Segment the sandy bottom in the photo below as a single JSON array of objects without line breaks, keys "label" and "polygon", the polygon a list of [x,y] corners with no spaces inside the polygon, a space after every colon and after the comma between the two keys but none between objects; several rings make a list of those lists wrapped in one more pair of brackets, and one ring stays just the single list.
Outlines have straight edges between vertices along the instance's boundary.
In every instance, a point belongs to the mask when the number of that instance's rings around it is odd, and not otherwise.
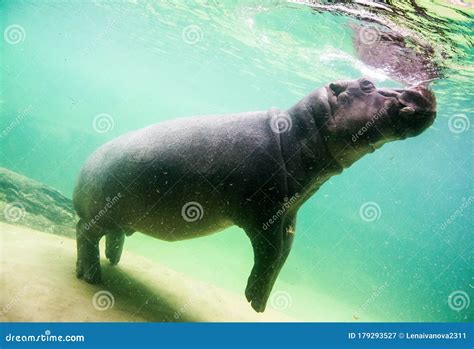
[{"label": "sandy bottom", "polygon": [[122,260],[118,266],[111,266],[106,260],[102,259],[103,280],[101,285],[91,285],[75,277],[74,270],[76,253],[75,240],[50,234],[23,227],[0,223],[1,239],[0,321],[98,321],[102,322],[141,321],[292,321],[292,319],[271,309],[267,309],[264,314],[256,314],[242,295],[238,295],[198,281],[139,256],[124,251]]}]

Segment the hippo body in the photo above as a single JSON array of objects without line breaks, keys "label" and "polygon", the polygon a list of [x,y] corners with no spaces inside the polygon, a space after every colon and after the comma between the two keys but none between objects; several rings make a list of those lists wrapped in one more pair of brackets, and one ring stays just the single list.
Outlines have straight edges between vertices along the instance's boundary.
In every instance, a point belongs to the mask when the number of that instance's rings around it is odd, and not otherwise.
[{"label": "hippo body", "polygon": [[[164,240],[180,240],[205,235],[233,225],[245,228],[251,225],[257,209],[260,217],[265,213],[268,220],[287,198],[294,195],[303,188],[289,175],[296,176],[307,186],[302,169],[301,156],[291,157],[293,150],[285,151],[279,134],[271,129],[273,112],[254,112],[222,116],[207,116],[186,118],[160,123],[124,135],[106,144],[93,154],[82,170],[74,198],[77,211],[80,217],[86,221],[91,220],[110,199],[119,193],[121,197],[97,223],[103,228],[113,230],[120,228],[126,231],[139,231]],[[187,217],[183,208],[188,203],[195,203],[197,218]],[[306,139],[294,134],[289,144],[302,146]],[[320,154],[319,161],[315,161],[314,167],[329,162]],[[308,132],[308,136],[320,141],[318,132]]]},{"label": "hippo body", "polygon": [[[241,227],[250,238],[255,256],[254,265],[245,291],[246,297],[256,311],[263,311],[274,283],[290,251],[295,231],[296,214],[301,205],[331,176],[339,173],[363,155],[372,152],[384,142],[416,134],[434,119],[429,96],[424,90],[374,90],[364,89],[365,79],[331,84],[314,91],[290,109],[283,111],[275,110],[215,116],[200,116],[163,122],[124,135],[105,144],[92,155],[82,169],[74,194],[74,206],[80,218],[77,227],[78,259],[76,269],[77,276],[95,284],[101,279],[98,241],[106,235],[106,256],[114,265],[119,261],[125,236],[137,231],[167,241],[183,240],[211,234],[233,225]],[[357,144],[352,144],[351,135],[364,125],[380,109],[387,108],[385,118],[357,139]],[[394,118],[404,113],[410,115],[411,121],[404,126]],[[410,114],[423,114],[423,123]]]}]

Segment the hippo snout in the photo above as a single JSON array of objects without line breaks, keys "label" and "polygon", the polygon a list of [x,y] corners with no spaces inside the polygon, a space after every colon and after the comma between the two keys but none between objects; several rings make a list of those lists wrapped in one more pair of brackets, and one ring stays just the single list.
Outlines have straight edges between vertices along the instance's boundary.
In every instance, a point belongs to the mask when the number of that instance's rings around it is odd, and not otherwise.
[{"label": "hippo snout", "polygon": [[419,85],[404,90],[397,96],[397,100],[401,104],[401,108],[399,111],[399,116],[402,120],[404,127],[404,136],[411,137],[419,134],[433,124],[436,116],[436,100],[434,95],[431,90],[423,86]]},{"label": "hippo snout", "polygon": [[391,98],[393,108],[389,113],[391,117],[393,124],[398,131],[400,138],[404,138],[418,135],[427,128],[434,122],[436,115],[436,100],[432,91],[423,85],[417,85],[404,89],[378,89],[377,92],[381,95]]},{"label": "hippo snout", "polygon": [[323,94],[327,98],[328,112],[330,116],[322,129],[328,149],[342,167],[346,168],[366,154],[371,153],[388,142],[399,140],[419,135],[433,123],[436,115],[436,102],[433,92],[422,84],[406,88],[377,88],[373,82],[364,77],[356,80],[338,81],[328,84]]}]

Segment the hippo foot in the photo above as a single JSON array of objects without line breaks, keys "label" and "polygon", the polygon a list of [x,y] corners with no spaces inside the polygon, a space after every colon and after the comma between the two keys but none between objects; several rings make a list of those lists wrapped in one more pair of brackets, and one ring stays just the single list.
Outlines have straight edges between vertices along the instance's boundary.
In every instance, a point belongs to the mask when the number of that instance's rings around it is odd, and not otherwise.
[{"label": "hippo foot", "polygon": [[97,284],[101,282],[101,271],[100,264],[96,263],[88,267],[84,267],[83,263],[77,262],[76,269],[76,277],[79,279],[83,279],[87,282],[91,284]]},{"label": "hippo foot", "polygon": [[247,300],[251,303],[251,307],[257,312],[264,312],[267,303],[268,297],[264,291],[268,288],[260,282],[256,282],[252,283],[249,282],[246,288],[245,293]]},{"label": "hippo foot", "polygon": [[116,265],[118,264],[120,260],[120,256],[117,256],[113,254],[108,254],[106,250],[106,257],[109,261],[111,265]]},{"label": "hippo foot", "polygon": [[97,284],[101,282],[101,270],[100,265],[95,264],[87,268],[86,268],[82,265],[83,264],[78,262],[76,266],[76,277],[79,279],[83,279],[87,282],[93,284]]},{"label": "hippo foot", "polygon": [[106,257],[112,265],[117,265],[120,260],[123,248],[125,237],[124,233],[113,234],[115,233],[110,233],[106,235],[106,247],[105,251]]},{"label": "hippo foot", "polygon": [[84,269],[79,261],[77,261],[76,266],[76,276],[78,279],[82,279],[84,275]]},{"label": "hippo foot", "polygon": [[93,266],[84,272],[83,279],[87,282],[91,284],[97,284],[101,282],[101,272],[100,265],[95,265]]}]

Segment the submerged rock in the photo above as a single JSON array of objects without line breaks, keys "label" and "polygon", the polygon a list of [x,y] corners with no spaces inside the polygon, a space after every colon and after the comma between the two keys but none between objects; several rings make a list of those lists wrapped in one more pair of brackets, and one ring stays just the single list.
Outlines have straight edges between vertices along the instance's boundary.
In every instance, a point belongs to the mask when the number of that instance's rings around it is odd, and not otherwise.
[{"label": "submerged rock", "polygon": [[63,195],[57,190],[32,179],[19,174],[4,168],[0,168],[0,220],[12,224],[21,225],[31,227],[44,232],[71,237],[75,236],[75,227],[77,219],[71,200]]}]

